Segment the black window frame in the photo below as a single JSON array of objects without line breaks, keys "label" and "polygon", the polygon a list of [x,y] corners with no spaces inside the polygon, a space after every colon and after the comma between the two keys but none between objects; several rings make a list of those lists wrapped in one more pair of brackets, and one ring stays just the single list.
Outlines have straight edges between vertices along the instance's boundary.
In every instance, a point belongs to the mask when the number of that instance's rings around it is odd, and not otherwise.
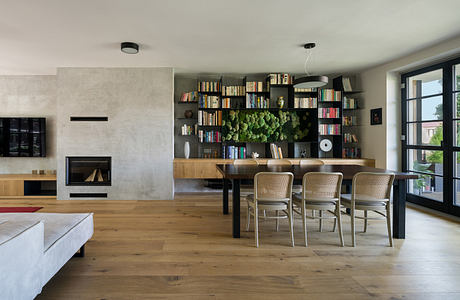
[{"label": "black window frame", "polygon": [[[421,68],[401,75],[401,133],[403,137],[401,145],[402,147],[402,171],[408,172],[408,150],[412,149],[439,150],[443,150],[443,201],[439,202],[429,198],[418,195],[407,193],[407,201],[446,213],[451,215],[460,216],[460,206],[455,206],[455,178],[460,178],[460,176],[455,177],[454,163],[456,164],[455,152],[460,152],[460,147],[454,144],[455,131],[454,126],[455,119],[460,119],[454,116],[455,101],[454,94],[457,92],[453,88],[455,81],[454,65],[460,64],[460,57]],[[408,83],[407,78],[432,71],[442,68],[442,80],[443,90],[441,94],[443,99],[443,141],[440,146],[424,145],[407,145],[407,124],[412,123],[407,121],[407,102],[415,98],[408,98]],[[436,96],[440,94],[433,94],[428,97]],[[417,98],[428,98],[426,96]],[[457,202],[460,203],[460,196]]]}]

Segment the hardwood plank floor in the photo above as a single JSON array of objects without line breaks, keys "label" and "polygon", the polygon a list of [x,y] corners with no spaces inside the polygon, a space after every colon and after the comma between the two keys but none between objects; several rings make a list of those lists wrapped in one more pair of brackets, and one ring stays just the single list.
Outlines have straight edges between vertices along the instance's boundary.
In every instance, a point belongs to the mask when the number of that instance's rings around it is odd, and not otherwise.
[{"label": "hardwood plank floor", "polygon": [[[459,223],[408,208],[406,240],[395,240],[395,248],[388,247],[385,221],[370,221],[367,233],[357,233],[357,248],[350,247],[350,222],[347,216],[343,216],[346,247],[339,247],[337,233],[331,232],[332,221],[326,222],[322,233],[318,232],[318,221],[309,220],[309,248],[304,248],[300,219],[296,219],[295,233],[296,247],[290,248],[287,221],[281,221],[280,232],[274,232],[274,221],[261,220],[260,248],[254,248],[253,232],[242,231],[242,239],[231,239],[231,215],[221,215],[221,194],[177,194],[175,201],[112,201],[2,200],[2,206],[45,206],[40,212],[94,212],[95,230],[93,238],[87,243],[85,258],[72,258],[45,287],[39,299],[288,299],[460,299],[460,228]],[[243,224],[245,220],[245,205],[242,205]],[[358,221],[357,230],[362,230],[362,221]]]}]

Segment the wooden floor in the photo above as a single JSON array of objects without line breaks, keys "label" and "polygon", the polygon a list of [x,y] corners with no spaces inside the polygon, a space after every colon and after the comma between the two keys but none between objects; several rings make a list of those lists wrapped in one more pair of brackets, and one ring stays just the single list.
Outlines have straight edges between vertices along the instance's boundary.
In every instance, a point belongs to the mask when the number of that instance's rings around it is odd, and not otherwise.
[{"label": "wooden floor", "polygon": [[[242,231],[242,239],[231,239],[231,215],[222,216],[220,203],[221,194],[181,194],[173,201],[66,201],[46,200],[24,201],[2,201],[2,206],[35,205],[45,206],[40,212],[95,212],[95,234],[87,245],[85,258],[72,258],[45,287],[39,299],[292,299],[460,299],[460,227],[458,223],[427,214],[413,209],[408,209],[407,240],[395,240],[395,248],[388,247],[385,222],[371,221],[367,234],[358,233],[356,248],[349,247],[350,241],[349,217],[344,217],[344,231],[346,247],[339,247],[337,233],[329,232],[317,233],[317,222],[309,221],[310,235],[308,249],[303,246],[300,219],[296,220],[296,248],[289,247],[289,236],[284,219],[279,233],[274,231],[274,221],[261,221],[260,249],[254,247],[253,233]],[[332,229],[332,222],[326,222],[325,230]],[[360,222],[357,229],[362,229]]]}]

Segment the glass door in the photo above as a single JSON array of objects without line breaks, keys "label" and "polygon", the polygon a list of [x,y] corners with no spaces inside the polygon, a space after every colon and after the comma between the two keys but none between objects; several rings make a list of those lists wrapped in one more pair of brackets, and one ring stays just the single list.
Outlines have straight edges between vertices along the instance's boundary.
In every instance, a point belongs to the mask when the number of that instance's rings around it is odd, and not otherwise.
[{"label": "glass door", "polygon": [[419,179],[411,180],[408,184],[408,193],[407,200],[422,205],[456,215],[460,215],[460,65],[458,59],[418,70],[402,75],[402,154],[403,170],[419,175]]}]

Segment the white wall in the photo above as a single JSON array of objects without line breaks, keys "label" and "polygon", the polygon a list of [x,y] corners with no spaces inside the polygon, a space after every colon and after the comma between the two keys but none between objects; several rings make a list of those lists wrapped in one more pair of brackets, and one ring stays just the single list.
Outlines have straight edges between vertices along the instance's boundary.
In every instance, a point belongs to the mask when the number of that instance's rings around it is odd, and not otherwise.
[{"label": "white wall", "polygon": [[[58,199],[70,199],[69,192],[102,192],[108,194],[108,199],[117,200],[138,200],[173,199],[173,68],[59,68],[57,75],[58,97],[58,147],[57,154],[58,176]],[[65,156],[112,156],[112,186],[87,187],[87,186],[65,186]],[[109,122],[70,122],[70,116],[108,116]]]},{"label": "white wall", "polygon": [[[424,49],[412,54],[385,64],[365,70],[359,74],[364,92],[363,96],[365,109],[361,111],[360,116],[363,126],[361,130],[361,144],[363,157],[376,159],[376,166],[396,170],[401,170],[401,143],[400,145],[401,122],[400,109],[401,111],[400,78],[400,74],[418,68],[460,55],[460,36],[429,48]],[[382,107],[383,120],[383,124],[371,126],[369,121],[370,115],[370,109]]]},{"label": "white wall", "polygon": [[47,152],[46,157],[33,157],[29,158],[23,157],[0,157],[0,173],[19,174],[30,174],[32,170],[56,170],[56,76],[0,76],[0,117],[45,117],[47,122],[46,149]]}]

